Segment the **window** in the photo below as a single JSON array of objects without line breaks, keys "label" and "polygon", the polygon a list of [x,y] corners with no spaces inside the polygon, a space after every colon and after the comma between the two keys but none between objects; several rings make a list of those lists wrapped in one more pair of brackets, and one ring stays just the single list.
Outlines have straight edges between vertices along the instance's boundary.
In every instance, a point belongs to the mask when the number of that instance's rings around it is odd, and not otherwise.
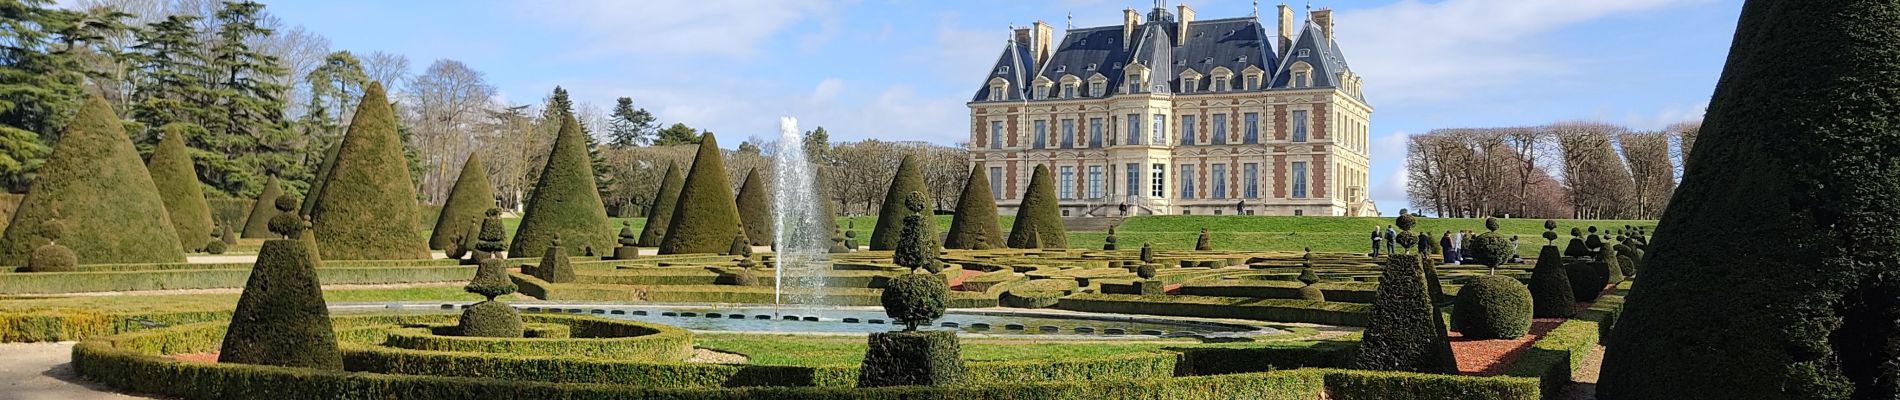
[{"label": "window", "polygon": [[1296,88],[1309,86],[1307,79],[1307,72],[1296,72],[1292,75],[1290,85]]},{"label": "window", "polygon": [[1047,94],[1048,90],[1046,86],[1037,86],[1033,91],[1033,98],[1036,100],[1043,100],[1047,98]]},{"label": "window", "polygon": [[990,87],[989,96],[990,101],[1001,101],[1005,99],[1005,89],[1006,85],[1000,84],[995,84]]},{"label": "window", "polygon": [[1134,74],[1130,74],[1127,79],[1127,87],[1126,92],[1131,94],[1140,92],[1141,84],[1139,75]]},{"label": "window", "polygon": [[1003,199],[1003,172],[1001,167],[989,167],[989,181],[993,199]]},{"label": "window", "polygon": [[1103,167],[1098,165],[1087,166],[1086,189],[1086,198],[1093,200],[1101,199],[1103,196],[1102,190],[1103,178]]},{"label": "window", "polygon": [[1139,177],[1139,164],[1135,163],[1127,163],[1125,166],[1126,185],[1124,190],[1126,195],[1135,196],[1139,193],[1140,182]]},{"label": "window", "polygon": [[1090,97],[1101,97],[1103,88],[1103,82],[1097,81],[1092,81],[1090,84]]},{"label": "window", "polygon": [[1151,197],[1157,198],[1161,198],[1165,197],[1165,164],[1157,163],[1151,164]]},{"label": "window", "polygon": [[1299,209],[1295,209],[1294,212],[1294,216],[1303,216],[1303,211],[1305,210]]},{"label": "window", "polygon": [[1041,120],[1033,121],[1033,149],[1042,149],[1046,147],[1047,126],[1046,121]]},{"label": "window", "polygon": [[1227,170],[1225,164],[1212,164],[1210,174],[1211,181],[1210,186],[1212,199],[1223,199],[1227,198],[1227,187],[1226,176]]},{"label": "window", "polygon": [[1193,93],[1197,89],[1198,83],[1198,79],[1182,79],[1182,85],[1181,92],[1185,94],[1188,93]]},{"label": "window", "polygon": [[1307,142],[1307,111],[1303,110],[1296,110],[1291,112],[1291,118],[1292,122],[1291,131],[1291,140],[1294,142]]},{"label": "window", "polygon": [[1059,148],[1074,148],[1075,130],[1075,121],[1072,119],[1065,119],[1061,121],[1061,136]]},{"label": "window", "polygon": [[1297,57],[1309,57],[1310,53],[1310,49],[1299,49]]},{"label": "window", "polygon": [[1193,199],[1195,196],[1194,183],[1196,179],[1193,175],[1193,166],[1190,164],[1182,164],[1178,172],[1179,176],[1178,179],[1180,183],[1179,193],[1177,198],[1182,199]]},{"label": "window", "polygon": [[1291,187],[1291,198],[1305,198],[1307,186],[1306,172],[1307,162],[1291,162],[1291,176],[1292,182],[1289,186]]},{"label": "window", "polygon": [[1100,118],[1091,118],[1089,122],[1089,148],[1102,148],[1103,132],[1103,120]]},{"label": "window", "polygon": [[1257,90],[1259,87],[1260,75],[1247,75],[1245,83],[1245,90]]},{"label": "window", "polygon": [[1062,87],[1062,99],[1071,99],[1075,98],[1076,93],[1076,89],[1074,84],[1064,84]]},{"label": "window", "polygon": [[1194,145],[1196,140],[1196,116],[1192,115],[1181,115],[1182,124],[1180,145]]},{"label": "window", "polygon": [[1258,166],[1254,163],[1243,164],[1243,179],[1242,183],[1243,197],[1248,198],[1258,198]]},{"label": "window", "polygon": [[1212,117],[1212,130],[1213,134],[1211,142],[1214,144],[1225,144],[1228,133],[1227,118],[1227,114],[1214,114]]},{"label": "window", "polygon": [[1166,128],[1167,124],[1167,116],[1163,114],[1153,114],[1152,137],[1150,143],[1158,145],[1165,145],[1167,142]]},{"label": "window", "polygon": [[1007,74],[1009,71],[1009,67],[1005,65],[1006,66],[999,66],[997,72],[997,74],[1001,75],[1002,74]]},{"label": "window", "polygon": [[1213,82],[1214,84],[1213,92],[1223,92],[1228,91],[1229,84],[1228,80],[1224,77],[1216,77]]},{"label": "window", "polygon": [[1259,133],[1259,123],[1258,113],[1243,113],[1243,143],[1248,144],[1257,144]]},{"label": "window", "polygon": [[1057,183],[1059,200],[1073,200],[1075,192],[1075,172],[1073,166],[1060,166],[1059,170]]},{"label": "window", "polygon": [[991,121],[990,126],[990,134],[989,147],[992,149],[1001,149],[1004,141],[1003,134],[1003,122],[999,121]]},{"label": "window", "polygon": [[1141,128],[1141,114],[1128,114],[1126,118],[1127,127],[1126,134],[1126,140],[1124,144],[1131,145],[1137,145],[1141,144],[1140,140]]}]

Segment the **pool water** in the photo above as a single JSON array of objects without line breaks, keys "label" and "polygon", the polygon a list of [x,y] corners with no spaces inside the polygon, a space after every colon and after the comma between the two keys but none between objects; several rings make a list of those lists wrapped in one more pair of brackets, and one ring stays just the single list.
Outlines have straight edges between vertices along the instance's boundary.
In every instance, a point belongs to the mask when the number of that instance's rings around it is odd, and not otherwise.
[{"label": "pool water", "polygon": [[[623,305],[524,303],[512,305],[525,314],[542,313],[582,314],[671,325],[695,331],[781,333],[865,333],[903,330],[903,325],[888,318],[881,309],[873,307],[804,307],[680,305]],[[1072,337],[1242,337],[1276,333],[1274,329],[1257,326],[1165,317],[1004,309],[973,310],[954,309],[919,330],[954,331],[970,334],[1003,335],[1038,335]],[[392,310],[442,310],[459,309],[467,305],[458,303],[355,303],[332,305],[339,311]]]}]

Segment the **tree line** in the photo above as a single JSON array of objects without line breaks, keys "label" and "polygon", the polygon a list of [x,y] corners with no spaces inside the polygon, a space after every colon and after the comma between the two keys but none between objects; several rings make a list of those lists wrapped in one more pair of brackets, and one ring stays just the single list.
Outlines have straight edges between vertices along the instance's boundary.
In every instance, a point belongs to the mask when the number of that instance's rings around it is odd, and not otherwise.
[{"label": "tree line", "polygon": [[1440,129],[1409,137],[1406,162],[1407,196],[1418,212],[1450,217],[1508,216],[1530,218],[1656,219],[1670,199],[1701,125],[1699,121],[1680,122],[1659,130],[1636,130],[1603,122],[1575,121],[1530,127]]}]

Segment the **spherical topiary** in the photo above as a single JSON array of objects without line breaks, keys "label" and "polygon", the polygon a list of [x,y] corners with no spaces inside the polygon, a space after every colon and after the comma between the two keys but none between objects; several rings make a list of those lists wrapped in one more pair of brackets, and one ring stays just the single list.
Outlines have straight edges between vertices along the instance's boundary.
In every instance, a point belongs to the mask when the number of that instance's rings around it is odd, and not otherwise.
[{"label": "spherical topiary", "polygon": [[1532,305],[1531,294],[1527,287],[1516,280],[1505,276],[1489,275],[1475,277],[1461,288],[1452,312],[1451,327],[1469,339],[1507,339],[1516,338],[1527,333],[1531,325]]},{"label": "spherical topiary", "polygon": [[1142,279],[1152,279],[1155,275],[1157,271],[1157,264],[1153,264],[1143,264],[1137,267],[1136,270],[1137,275]]},{"label": "spherical topiary", "polygon": [[478,337],[518,338],[522,336],[523,328],[519,313],[512,307],[500,302],[491,300],[477,303],[466,308],[460,316],[458,323],[462,336]]},{"label": "spherical topiary", "polygon": [[1302,269],[1301,273],[1298,275],[1297,280],[1308,285],[1320,282],[1321,278],[1317,275],[1313,269],[1309,266]]},{"label": "spherical topiary", "polygon": [[1587,257],[1591,255],[1592,251],[1582,237],[1583,231],[1577,227],[1573,227],[1569,233],[1571,238],[1564,249],[1564,257]]},{"label": "spherical topiary", "polygon": [[1529,289],[1532,295],[1533,317],[1542,318],[1568,318],[1574,315],[1576,299],[1570,281],[1568,270],[1564,267],[1558,248],[1553,245],[1542,246],[1530,279]]},{"label": "spherical topiary", "polygon": [[1509,260],[1511,249],[1511,244],[1509,240],[1494,231],[1481,234],[1471,239],[1471,248],[1473,258],[1490,269],[1490,273],[1495,273],[1496,267]]},{"label": "spherical topiary", "polygon": [[301,204],[301,200],[293,195],[285,194],[277,198],[273,203],[279,213],[268,220],[268,230],[285,238],[294,238],[301,234],[305,226],[303,219],[296,212],[296,208]]},{"label": "spherical topiary", "polygon": [[40,232],[40,236],[50,242],[56,243],[64,237],[66,229],[64,221],[59,218],[59,214],[56,211],[52,213],[51,217],[43,221],[39,224]]},{"label": "spherical topiary", "polygon": [[1407,210],[1401,209],[1398,216],[1395,220],[1395,224],[1401,231],[1409,231],[1417,224],[1417,218]]},{"label": "spherical topiary", "polygon": [[1546,230],[1541,236],[1547,240],[1547,244],[1554,244],[1554,242],[1559,236],[1554,230],[1557,226],[1556,221],[1548,219],[1544,221],[1544,226]]},{"label": "spherical topiary", "polygon": [[37,248],[29,257],[26,267],[29,272],[69,272],[76,271],[78,262],[77,257],[71,249],[55,242],[50,242]]},{"label": "spherical topiary", "polygon": [[1500,227],[1500,223],[1498,219],[1494,217],[1487,217],[1484,221],[1484,227],[1489,231],[1497,231]]},{"label": "spherical topiary", "polygon": [[208,254],[215,255],[221,255],[228,251],[227,246],[224,241],[218,239],[214,239],[207,242],[204,247],[204,251]]},{"label": "spherical topiary", "polygon": [[1144,242],[1140,251],[1139,260],[1143,263],[1151,264],[1156,262],[1153,250],[1149,243]]},{"label": "spherical topiary", "polygon": [[1108,251],[1117,250],[1117,239],[1115,230],[1115,226],[1110,226],[1108,230],[1107,235],[1104,240],[1103,250]]},{"label": "spherical topiary", "polygon": [[1299,295],[1302,300],[1319,301],[1326,301],[1324,292],[1314,284],[1310,283],[1299,288]]},{"label": "spherical topiary", "polygon": [[926,324],[942,316],[946,306],[945,301],[948,294],[948,286],[939,276],[913,273],[902,275],[891,280],[883,290],[880,297],[881,303],[888,317],[905,325],[905,331],[915,331],[917,326]]},{"label": "spherical topiary", "polygon": [[488,300],[492,300],[496,297],[516,292],[518,287],[507,274],[506,267],[502,260],[494,258],[488,258],[480,261],[476,274],[472,281],[464,287],[465,291],[485,296]]},{"label": "spherical topiary", "polygon": [[1411,228],[1416,225],[1417,218],[1405,210],[1402,209],[1399,216],[1395,219],[1395,224],[1401,229],[1402,233],[1396,236],[1394,241],[1402,248],[1404,252],[1410,252],[1414,245],[1416,245],[1421,241],[1419,237],[1412,234]]}]

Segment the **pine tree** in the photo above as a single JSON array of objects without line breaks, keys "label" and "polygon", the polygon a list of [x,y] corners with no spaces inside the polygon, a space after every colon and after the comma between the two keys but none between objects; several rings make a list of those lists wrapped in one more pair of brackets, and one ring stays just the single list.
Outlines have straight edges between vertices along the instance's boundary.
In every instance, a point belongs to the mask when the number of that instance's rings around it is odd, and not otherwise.
[{"label": "pine tree", "polygon": [[983,171],[983,167],[980,163],[972,168],[959,199],[949,231],[944,242],[944,247],[952,249],[976,249],[980,238],[984,241],[1004,238],[997,215],[997,207],[990,191],[991,185]]},{"label": "pine tree", "polygon": [[730,185],[725,175],[725,167],[715,136],[708,134],[703,137],[695,156],[692,168],[685,178],[664,238],[659,247],[659,254],[720,253],[726,246],[725,240],[741,233],[738,211]]},{"label": "pine tree", "polygon": [[1067,235],[1060,217],[1055,189],[1048,167],[1044,165],[1037,165],[1030,181],[1008,237],[1008,246],[1012,248],[1067,248]]},{"label": "pine tree", "polygon": [[536,257],[549,247],[550,240],[557,236],[564,238],[569,255],[602,255],[614,246],[614,234],[598,192],[592,172],[592,161],[588,156],[579,124],[572,115],[563,115],[564,121],[555,142],[551,147],[547,162],[526,205],[526,210],[509,249],[510,257]]},{"label": "pine tree", "polygon": [[199,181],[183,138],[185,132],[196,127],[181,123],[176,123],[160,128],[162,136],[147,165],[181,244],[188,251],[198,251],[211,239],[212,218]]},{"label": "pine tree", "polygon": [[698,131],[682,123],[676,123],[656,132],[655,137],[652,143],[655,146],[669,146],[678,145],[699,144],[703,139],[703,135]]},{"label": "pine tree", "polygon": [[616,104],[612,112],[610,121],[609,134],[611,138],[610,145],[619,148],[638,146],[647,144],[653,140],[653,133],[657,130],[655,118],[651,113],[642,108],[635,109],[629,97],[621,97],[616,100]]},{"label": "pine tree", "polygon": [[315,225],[314,235],[327,259],[355,260],[425,259],[429,257],[426,240],[417,234],[418,208],[415,192],[396,127],[395,117],[380,83],[372,83],[366,90],[350,127],[339,146],[337,159],[310,215]]},{"label": "pine tree", "polygon": [[0,94],[4,94],[5,100],[0,102],[0,183],[6,191],[21,191],[33,181],[32,172],[47,160],[51,151],[48,143],[55,143],[64,128],[74,120],[73,111],[79,108],[85,98],[82,86],[86,77],[75,59],[77,49],[70,42],[80,39],[61,34],[62,27],[70,27],[77,14],[73,11],[49,7],[50,2],[42,0],[13,1],[4,6],[4,27],[0,32],[0,66]]},{"label": "pine tree", "polygon": [[684,179],[677,164],[669,162],[665,175],[655,194],[653,202],[647,213],[647,218],[639,237],[639,245],[647,247],[658,247],[665,236],[681,190],[684,184]]},{"label": "pine tree", "polygon": [[774,225],[772,204],[768,198],[770,195],[764,185],[765,178],[759,174],[759,170],[755,168],[748,172],[737,195],[736,201],[745,234],[753,246],[766,246],[772,244]]},{"label": "pine tree", "polygon": [[74,252],[80,264],[184,262],[184,252],[153,180],[123,129],[124,125],[103,98],[95,95],[88,99],[53,148],[53,152],[34,177],[32,186],[16,210],[0,242],[0,265],[23,265],[41,241],[37,240],[41,223],[57,209],[66,228],[64,243]]},{"label": "pine tree", "polygon": [[[896,249],[899,233],[903,228],[902,217],[908,213],[904,204],[904,198],[911,192],[921,193],[925,198],[930,198],[928,189],[923,178],[917,161],[913,155],[906,154],[902,159],[888,187],[869,243],[870,249],[874,251]],[[927,237],[937,237],[933,223],[926,229]]]},{"label": "pine tree", "polygon": [[451,189],[448,197],[442,206],[428,242],[431,250],[445,250],[452,246],[455,238],[475,235],[476,232],[468,231],[467,228],[481,221],[486,211],[496,206],[492,187],[487,178],[487,170],[479,153],[471,152],[464,163],[457,180]]}]

